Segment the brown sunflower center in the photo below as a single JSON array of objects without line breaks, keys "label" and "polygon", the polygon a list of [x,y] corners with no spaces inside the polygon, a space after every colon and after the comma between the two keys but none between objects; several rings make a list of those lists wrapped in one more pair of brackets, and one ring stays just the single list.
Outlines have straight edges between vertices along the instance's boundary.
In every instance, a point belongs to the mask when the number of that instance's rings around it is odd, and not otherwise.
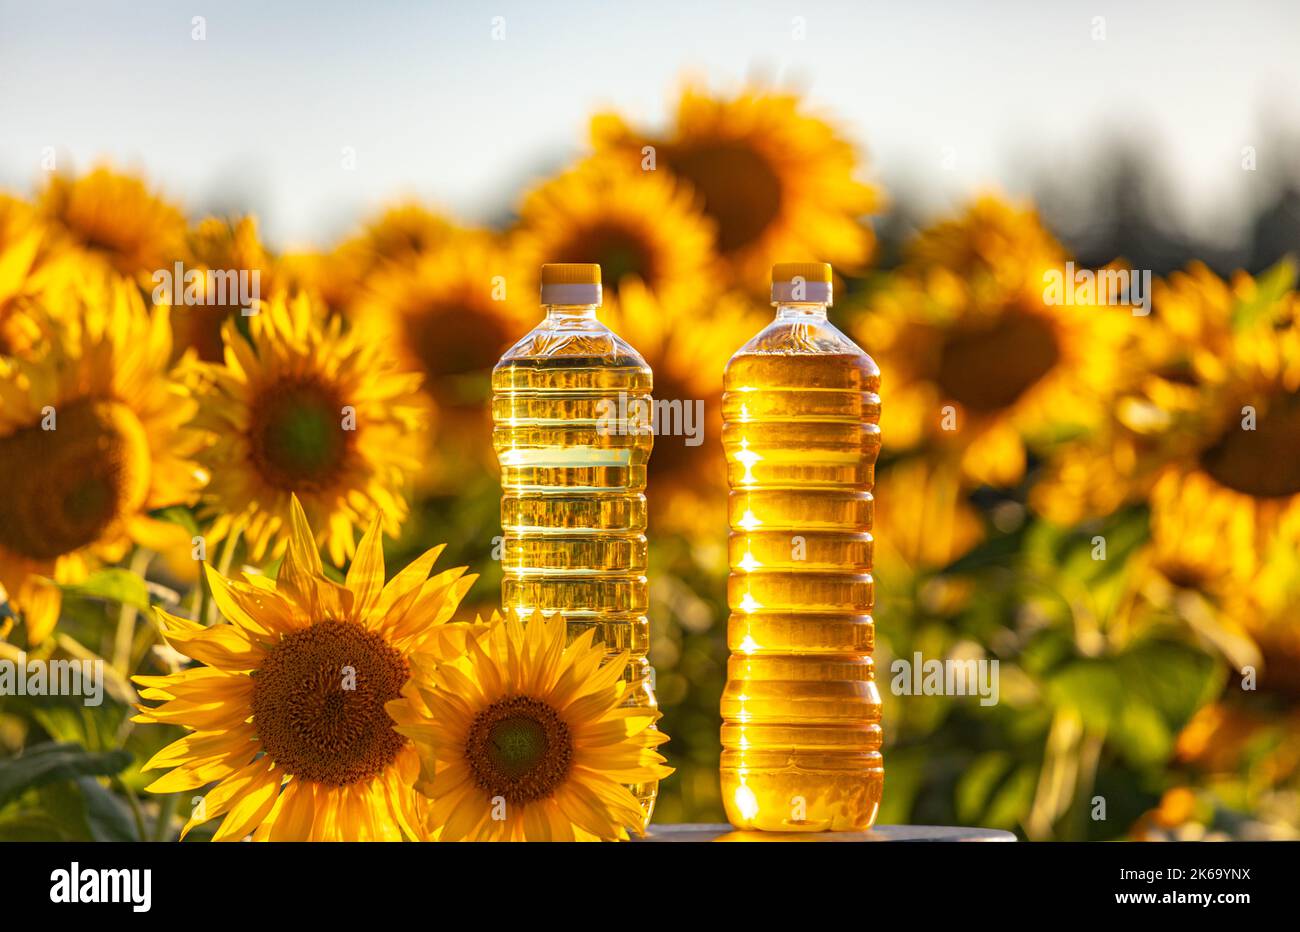
[{"label": "brown sunflower center", "polygon": [[1214,480],[1232,490],[1258,498],[1277,498],[1300,494],[1300,408],[1300,393],[1279,393],[1271,398],[1267,407],[1261,407],[1253,430],[1243,429],[1241,419],[1234,420],[1227,431],[1199,456],[1201,465]]},{"label": "brown sunflower center", "polygon": [[[427,383],[442,404],[480,404],[486,396],[488,382],[484,373],[492,367],[513,338],[502,324],[500,314],[489,308],[462,301],[432,301],[404,315],[403,319],[408,345],[423,367]],[[472,320],[473,326],[465,325]]]},{"label": "brown sunflower center", "polygon": [[970,411],[982,414],[997,413],[1012,405],[1056,365],[1060,357],[1056,335],[1049,321],[1034,313],[1008,311],[989,326],[959,330],[948,336],[941,348],[936,381],[946,398],[957,402]]},{"label": "brown sunflower center", "polygon": [[344,465],[356,431],[345,428],[344,404],[331,389],[313,380],[283,381],[261,394],[252,405],[253,417],[249,435],[251,455],[256,469],[264,481],[276,488],[296,491],[325,489],[331,486]]},{"label": "brown sunflower center", "polygon": [[409,674],[407,662],[385,639],[353,622],[325,620],[289,635],[273,648],[253,678],[253,724],[266,754],[278,765],[297,778],[335,786],[345,786],[374,777],[391,765],[407,740],[396,732],[384,704],[398,698]]},{"label": "brown sunflower center", "polygon": [[572,763],[573,747],[568,726],[551,706],[540,700],[524,696],[514,696],[499,700],[477,714],[470,727],[465,748],[466,755],[477,786],[492,797],[500,796],[512,804],[521,804],[548,797],[565,779]]},{"label": "brown sunflower center", "polygon": [[580,232],[556,252],[556,262],[597,262],[601,267],[602,278],[607,289],[617,293],[619,282],[626,276],[635,275],[652,288],[656,285],[658,270],[653,250],[636,232],[614,224],[598,224]]},{"label": "brown sunflower center", "polygon": [[171,315],[174,343],[173,358],[179,358],[188,347],[196,349],[200,359],[206,362],[221,362],[224,355],[224,342],[222,336],[222,326],[232,313],[232,308],[224,305],[202,305],[174,308]]},{"label": "brown sunflower center", "polygon": [[48,411],[40,421],[0,439],[0,546],[35,560],[50,560],[95,542],[116,519],[140,509],[148,495],[151,459],[147,434],[134,412],[120,402],[82,400]]},{"label": "brown sunflower center", "polygon": [[703,209],[717,224],[719,250],[725,253],[734,252],[758,241],[780,213],[784,202],[781,179],[768,160],[746,143],[733,140],[713,140],[668,153],[667,159],[673,172],[687,179],[703,199]]}]

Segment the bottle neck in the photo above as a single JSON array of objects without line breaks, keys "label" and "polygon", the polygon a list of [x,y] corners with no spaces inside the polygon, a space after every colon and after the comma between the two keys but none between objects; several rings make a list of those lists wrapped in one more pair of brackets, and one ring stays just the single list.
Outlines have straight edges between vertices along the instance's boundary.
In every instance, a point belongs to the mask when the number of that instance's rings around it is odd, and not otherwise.
[{"label": "bottle neck", "polygon": [[547,319],[552,321],[571,320],[596,320],[597,303],[587,305],[544,305]]},{"label": "bottle neck", "polygon": [[814,302],[789,302],[777,304],[776,319],[781,320],[799,319],[808,320],[827,320],[827,304]]}]

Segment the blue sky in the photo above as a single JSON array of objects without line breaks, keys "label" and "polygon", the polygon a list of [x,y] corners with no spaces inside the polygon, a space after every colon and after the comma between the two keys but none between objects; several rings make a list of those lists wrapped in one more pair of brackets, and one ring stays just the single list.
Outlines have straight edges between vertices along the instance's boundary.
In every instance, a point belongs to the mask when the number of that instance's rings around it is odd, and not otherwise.
[{"label": "blue sky", "polygon": [[[256,209],[269,238],[281,246],[328,242],[364,211],[402,195],[418,195],[470,221],[503,216],[521,187],[580,151],[592,110],[609,106],[640,122],[662,122],[685,75],[699,75],[720,91],[739,87],[750,75],[806,91],[811,107],[833,116],[869,152],[866,173],[938,211],[984,185],[1026,192],[1032,164],[1066,172],[1115,131],[1129,132],[1167,172],[1180,200],[1179,224],[1227,234],[1259,181],[1240,168],[1242,146],[1256,145],[1261,171],[1296,154],[1300,89],[1300,4],[1283,2],[918,2],[906,3],[821,2],[323,3],[184,2],[22,3],[0,0],[0,186],[24,191],[40,181],[41,151],[53,145],[63,166],[87,167],[103,156],[146,173],[191,209]],[[206,16],[206,40],[191,39],[195,15]],[[342,169],[342,149],[356,148],[356,170]],[[491,38],[495,16],[505,17],[505,41]],[[1105,41],[1092,38],[1097,16],[1105,16]],[[806,39],[793,38],[795,16],[804,18]]]}]

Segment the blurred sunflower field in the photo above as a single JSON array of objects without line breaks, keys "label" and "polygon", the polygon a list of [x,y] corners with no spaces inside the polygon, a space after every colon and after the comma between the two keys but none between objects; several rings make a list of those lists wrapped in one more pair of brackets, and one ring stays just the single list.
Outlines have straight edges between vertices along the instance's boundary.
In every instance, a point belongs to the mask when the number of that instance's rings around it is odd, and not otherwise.
[{"label": "blurred sunflower field", "polygon": [[[105,697],[94,707],[73,696],[0,696],[0,839],[148,839],[241,837],[273,809],[287,836],[311,805],[361,826],[375,805],[403,824],[421,817],[386,779],[418,764],[411,746],[380,747],[365,800],[322,760],[297,761],[299,780],[331,776],[277,802],[279,771],[236,770],[223,736],[248,728],[246,685],[221,679],[249,646],[218,626],[274,604],[286,632],[301,601],[345,591],[391,608],[402,594],[375,588],[405,565],[460,567],[421,595],[430,614],[471,625],[499,607],[499,487],[488,406],[490,368],[537,320],[541,262],[599,262],[606,288],[601,317],[651,363],[658,398],[704,401],[704,443],[657,437],[649,473],[651,648],[670,775],[661,783],[656,822],[721,822],[718,707],[725,673],[726,480],[720,436],[722,367],[771,315],[764,291],[772,262],[808,258],[833,263],[837,277],[833,320],[875,358],[883,374],[882,454],[876,491],[877,675],[884,693],[886,785],[880,822],[977,825],[1014,830],[1027,839],[1300,838],[1300,300],[1290,259],[1223,277],[1195,260],[1154,279],[1148,314],[1094,294],[1050,302],[1043,285],[1054,269],[1127,269],[1137,256],[1073,256],[1032,205],[991,192],[900,235],[862,147],[809,100],[759,84],[731,95],[688,84],[665,125],[648,126],[617,112],[594,113],[580,158],[517,192],[512,218],[476,228],[416,200],[395,203],[322,252],[280,252],[260,239],[257,216],[190,216],[142,177],[106,164],[0,198],[0,626],[2,658],[103,660]],[[921,656],[999,661],[999,698],[896,695],[891,662]],[[218,302],[158,301],[159,272],[179,269],[201,295],[224,272],[258,273],[255,315],[231,292]],[[220,779],[232,816],[220,827],[192,815],[192,794]],[[425,637],[394,620],[374,656],[382,667]],[[335,413],[351,408],[357,423],[343,436]]]}]

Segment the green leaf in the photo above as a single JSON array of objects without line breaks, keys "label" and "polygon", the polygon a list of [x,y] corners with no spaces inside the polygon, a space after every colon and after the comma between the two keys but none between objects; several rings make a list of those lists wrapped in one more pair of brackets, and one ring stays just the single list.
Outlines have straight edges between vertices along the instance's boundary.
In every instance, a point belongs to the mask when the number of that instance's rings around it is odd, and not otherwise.
[{"label": "green leaf", "polygon": [[0,842],[21,841],[36,841],[40,842],[85,840],[85,836],[69,832],[68,826],[53,818],[48,813],[35,811],[17,811],[0,816]]},{"label": "green leaf", "polygon": [[1105,728],[1117,719],[1126,701],[1132,697],[1126,695],[1126,689],[1119,663],[1113,657],[1103,658],[1081,658],[1072,660],[1048,678],[1047,691],[1056,706],[1076,709],[1088,726]]},{"label": "green leaf", "polygon": [[1021,529],[1013,533],[991,537],[944,568],[942,572],[946,574],[964,574],[989,567],[1006,567],[1012,564],[1020,551],[1025,531]]},{"label": "green leaf", "polygon": [[64,593],[76,597],[96,599],[132,606],[146,613],[152,610],[145,581],[141,576],[121,568],[111,568],[96,572],[81,583],[62,587]]},{"label": "green leaf", "polygon": [[1173,750],[1175,735],[1157,710],[1148,705],[1136,702],[1124,707],[1109,737],[1128,761],[1140,767],[1160,767]]},{"label": "green leaf", "polygon": [[0,769],[0,807],[27,789],[85,776],[105,776],[117,774],[131,763],[132,755],[122,750],[96,753],[74,744],[46,743],[29,749],[18,757],[10,758]]},{"label": "green leaf", "polygon": [[1139,644],[1122,656],[1122,674],[1127,690],[1158,712],[1171,728],[1180,729],[1201,706],[1213,698],[1219,688],[1221,671],[1214,659],[1197,649],[1174,641],[1150,640]]},{"label": "green leaf", "polygon": [[1013,762],[1009,754],[1001,751],[992,751],[977,758],[965,771],[957,785],[955,799],[956,814],[962,824],[975,824],[979,822],[990,796],[1010,772]]},{"label": "green leaf", "polygon": [[984,824],[993,827],[1015,829],[1029,810],[1038,781],[1038,769],[1035,765],[1025,764],[1015,770],[1000,786],[989,805],[984,818]]},{"label": "green leaf", "polygon": [[83,777],[76,781],[84,802],[86,821],[93,839],[97,841],[139,841],[136,825],[128,807],[120,798],[91,777]]},{"label": "green leaf", "polygon": [[46,838],[88,841],[128,841],[139,840],[134,819],[125,802],[107,789],[94,777],[81,777],[76,779],[51,784],[40,788],[36,794],[37,807],[54,825],[46,827]]},{"label": "green leaf", "polygon": [[181,506],[172,506],[151,512],[150,516],[158,520],[166,521],[180,526],[186,530],[192,538],[200,534],[199,528],[194,515],[189,509]]},{"label": "green leaf", "polygon": [[1239,330],[1251,327],[1262,321],[1272,322],[1271,312],[1275,310],[1283,297],[1294,286],[1296,279],[1296,267],[1294,262],[1288,255],[1270,269],[1255,279],[1256,291],[1252,298],[1237,303],[1233,310],[1232,323],[1234,329]]},{"label": "green leaf", "polygon": [[1173,736],[1218,689],[1220,670],[1214,659],[1192,647],[1178,642],[1152,639],[1114,656],[1072,659],[1049,676],[1046,690],[1054,705],[1076,709],[1088,727],[1106,729],[1116,747],[1131,762],[1141,767],[1164,761],[1172,751]]}]

